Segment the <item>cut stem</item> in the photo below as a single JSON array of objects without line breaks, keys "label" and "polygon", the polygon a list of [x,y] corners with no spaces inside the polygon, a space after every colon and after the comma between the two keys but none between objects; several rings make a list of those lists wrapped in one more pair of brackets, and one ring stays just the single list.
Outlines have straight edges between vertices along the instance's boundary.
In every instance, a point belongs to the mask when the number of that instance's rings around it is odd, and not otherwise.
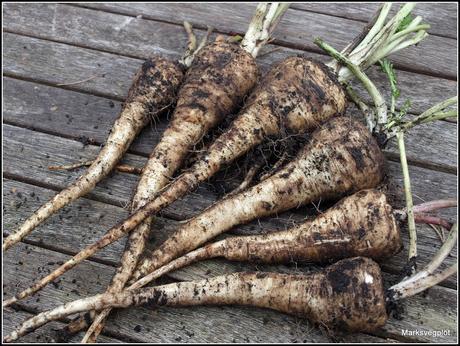
[{"label": "cut stem", "polygon": [[[376,86],[362,70],[348,58],[339,52],[319,38],[315,39],[315,44],[316,44],[330,55],[336,60],[345,65],[351,72],[363,85],[373,100],[377,117],[377,124],[380,124],[381,126],[387,122],[387,108],[385,100]],[[347,81],[339,75],[339,82],[343,83]]]},{"label": "cut stem", "polygon": [[457,207],[457,200],[453,199],[445,199],[443,200],[438,200],[426,202],[423,203],[415,206],[413,208],[414,213],[418,213],[429,212],[445,208]]},{"label": "cut stem", "polygon": [[[408,16],[415,6],[415,3],[409,3],[402,6],[398,12],[386,25],[375,31],[375,35],[373,37],[370,35],[364,40],[365,44],[359,46],[352,52],[349,55],[350,61],[364,69],[374,64],[385,57],[395,52],[396,50],[388,48],[394,40],[396,35],[400,34],[395,32],[400,26],[401,22]],[[351,77],[351,73],[345,69],[341,69],[338,76],[342,75],[346,79]],[[410,42],[409,46],[419,42],[423,37],[418,40],[419,41],[411,39],[403,42]],[[408,32],[402,37],[405,38],[413,32]]]},{"label": "cut stem", "polygon": [[388,296],[390,300],[397,300],[409,297],[421,292],[437,284],[456,272],[457,270],[457,263],[439,273],[435,274],[433,273],[437,270],[444,260],[449,254],[457,242],[457,222],[452,227],[446,240],[429,264],[421,271],[393,286],[388,289],[389,294]]},{"label": "cut stem", "polygon": [[187,68],[190,67],[194,59],[197,54],[206,44],[213,29],[208,26],[207,32],[198,46],[197,45],[197,41],[196,36],[193,32],[192,26],[188,21],[184,21],[183,25],[188,36],[188,43],[186,51],[182,57],[179,61],[183,66]]},{"label": "cut stem", "polygon": [[188,37],[188,44],[183,56],[182,57],[179,61],[182,64],[187,67],[190,66],[191,61],[193,54],[193,53],[196,49],[197,39],[196,41],[196,36],[193,31],[192,25],[188,22],[184,20],[183,25]]},{"label": "cut stem", "polygon": [[270,4],[266,3],[259,3],[257,7],[248,29],[241,43],[241,47],[249,53],[255,58],[260,50],[270,39],[273,31],[290,5],[289,3],[281,3],[275,2]]},{"label": "cut stem", "polygon": [[417,236],[413,208],[413,203],[412,196],[410,179],[408,165],[406,155],[404,139],[404,134],[402,131],[398,131],[396,135],[398,141],[398,145],[400,154],[400,160],[402,168],[406,205],[407,220],[409,233],[409,253],[408,251],[409,263],[413,264],[411,269],[413,273],[416,268],[417,246]]},{"label": "cut stem", "polygon": [[398,300],[410,297],[415,295],[426,290],[431,287],[435,286],[457,272],[458,266],[457,262],[451,266],[442,271],[435,274],[431,274],[420,277],[417,281],[407,285],[407,286],[398,290],[398,292],[393,294],[393,300]]},{"label": "cut stem", "polygon": [[[427,36],[426,30],[430,27],[428,24],[418,24],[422,21],[420,17],[413,19],[409,25],[404,29],[398,32],[397,31],[400,26],[402,21],[408,16],[415,6],[415,3],[410,3],[403,5],[395,16],[385,25],[384,24],[391,7],[391,3],[385,3],[378,11],[377,19],[373,18],[370,23],[375,22],[370,30],[369,25],[364,29],[369,30],[367,34],[357,46],[351,52],[344,50],[345,55],[351,60],[353,64],[364,70],[389,55],[406,47],[417,44]],[[353,76],[353,72],[346,65],[337,72],[340,80],[347,81]],[[336,62],[330,62],[329,67],[337,68]]]},{"label": "cut stem", "polygon": [[400,126],[403,131],[407,131],[415,126],[433,121],[444,119],[451,117],[458,117],[458,109],[453,109],[447,110],[445,109],[451,106],[457,104],[458,96],[455,96],[437,104],[408,122],[404,123]]},{"label": "cut stem", "polygon": [[414,221],[417,223],[421,223],[433,225],[438,225],[443,227],[449,230],[452,226],[452,224],[446,220],[440,217],[430,215],[422,213],[414,213]]},{"label": "cut stem", "polygon": [[[371,131],[381,132],[388,121],[387,111],[387,107],[382,96],[375,86],[363,72],[367,68],[391,54],[406,47],[416,44],[422,40],[427,36],[426,30],[429,28],[429,24],[421,24],[422,18],[419,16],[414,19],[411,19],[407,26],[403,28],[403,21],[408,19],[411,12],[415,6],[415,3],[409,3],[402,6],[394,17],[389,20],[387,24],[384,24],[392,4],[386,3],[380,7],[365,29],[369,31],[363,39],[363,32],[358,37],[362,38],[361,43],[352,42],[357,47],[350,49],[351,43],[340,53],[319,39],[314,40],[316,44],[335,59],[327,65],[336,71],[339,81],[344,84],[353,76],[357,77],[361,82],[369,93],[376,107],[375,114],[376,119],[372,119],[367,106],[364,102],[358,100],[357,95],[351,88],[346,89],[352,99],[364,113],[366,118],[367,123]],[[395,107],[395,98],[392,96],[391,109],[391,114],[393,114]],[[341,67],[337,72],[338,66],[337,61],[345,66]]]}]

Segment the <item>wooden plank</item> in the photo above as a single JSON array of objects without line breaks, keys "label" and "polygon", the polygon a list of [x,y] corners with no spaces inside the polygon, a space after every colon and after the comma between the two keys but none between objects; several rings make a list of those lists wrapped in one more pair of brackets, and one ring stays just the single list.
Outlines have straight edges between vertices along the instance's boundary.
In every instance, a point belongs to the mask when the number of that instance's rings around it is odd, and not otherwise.
[{"label": "wooden plank", "polygon": [[[109,100],[99,97],[20,80],[4,78],[4,121],[11,124],[70,138],[78,138],[82,136],[94,139],[95,143],[104,143],[108,132],[111,127],[120,107],[120,102]],[[452,172],[456,172],[457,162],[456,152],[457,142],[457,128],[456,124],[445,122],[438,122],[414,128],[406,137],[407,154],[410,161],[423,162],[420,164],[443,166]],[[158,121],[146,127],[131,146],[130,151],[147,156],[158,142],[162,133],[168,124],[167,116],[162,116]],[[395,140],[391,140],[385,152],[391,153],[393,157],[399,153]],[[350,104],[348,114],[358,114]],[[433,137],[433,133],[439,134]]]},{"label": "wooden plank", "polygon": [[[239,3],[230,4],[194,3],[162,3],[153,5],[142,3],[127,4],[119,3],[84,3],[85,7],[100,9],[133,16],[141,15],[145,18],[181,24],[185,19],[193,24],[204,26],[211,25],[219,31],[227,33],[231,32],[244,33],[257,4]],[[314,38],[321,37],[325,39],[334,46],[342,47],[360,32],[362,24],[352,20],[325,15],[317,13],[303,12],[301,16],[298,10],[288,10],[274,33],[275,43],[286,45],[305,50],[319,51],[313,42]],[[432,36],[417,47],[394,55],[394,62],[400,67],[411,70],[456,79],[456,40],[437,36]]]},{"label": "wooden plank", "polygon": [[[4,125],[5,143],[5,164],[4,173],[18,178],[24,181],[34,181],[42,185],[49,185],[56,189],[61,189],[81,174],[78,170],[70,172],[62,171],[51,171],[47,169],[48,165],[59,163],[65,164],[94,157],[98,149],[94,146],[83,146],[81,143],[12,126]],[[417,167],[411,167],[410,171],[415,199],[416,203],[434,199],[447,198],[454,198],[456,191],[456,181],[454,175],[437,172]],[[134,175],[115,172],[112,177],[101,182],[89,197],[120,206],[126,206],[134,188],[138,178]],[[207,206],[218,198],[217,192],[212,192],[209,185],[204,184],[201,188],[166,208],[164,215],[178,219],[182,219],[190,217]],[[388,162],[388,173],[392,187],[392,194],[400,199],[403,195],[400,165],[398,163]],[[126,155],[126,161],[141,167],[145,159],[132,155]],[[27,162],[22,158],[27,157]]]},{"label": "wooden plank", "polygon": [[[448,37],[456,39],[457,35],[456,26],[458,14],[458,8],[453,2],[449,3],[426,3],[422,2],[418,3],[414,11],[414,15],[419,15],[423,17],[424,21],[432,25],[428,33]],[[349,2],[345,3],[308,2],[298,3],[291,4],[290,8],[294,9],[298,9],[340,17],[366,22],[375,12],[378,8],[380,3],[375,2],[371,3],[353,3]],[[398,5],[394,5],[390,12],[391,15],[397,11]]]},{"label": "wooden plank", "polygon": [[[128,90],[135,72],[142,61],[125,57],[67,45],[13,34],[5,33],[4,38],[6,43],[4,52],[5,62],[5,73],[22,79],[35,80],[54,85],[61,83],[81,81],[89,77],[96,77],[86,82],[67,86],[65,88],[104,96],[115,99],[123,100]],[[429,108],[431,105],[455,94],[456,82],[438,78],[402,71],[398,71],[398,81],[403,94],[399,104],[403,103],[408,97],[412,103],[411,111],[417,114]],[[263,71],[267,70],[271,64],[291,55],[297,54],[301,51],[287,48],[260,57],[258,61]],[[376,67],[369,74],[379,88],[388,95],[388,82]],[[309,53],[305,55],[320,59],[325,62],[330,61],[323,56],[313,53]],[[156,37],[150,40],[149,46],[153,52],[156,48]],[[136,38],[131,35],[127,35],[126,41],[132,42]],[[183,49],[177,42],[177,57]],[[69,42],[73,42],[75,36],[70,36]],[[267,47],[268,52],[274,47]],[[151,38],[150,33],[145,36]],[[78,55],[78,60],[73,59]]]},{"label": "wooden plank", "polygon": [[[53,284],[48,286],[33,296],[23,301],[19,302],[19,305],[28,310],[38,312],[50,309],[64,303],[99,293],[104,290],[115,270],[113,267],[92,262],[86,261],[72,271],[67,273]],[[43,275],[48,272],[53,267],[53,263],[59,262],[65,260],[66,256],[62,254],[30,245],[21,243],[3,256],[5,272],[3,277],[4,289],[4,295],[9,295],[16,291],[26,287],[36,280],[38,275]],[[115,334],[120,335],[124,339],[133,339],[128,335],[124,335],[115,329],[106,328],[105,334]],[[40,330],[30,335],[33,337],[41,334]],[[75,317],[75,314],[68,317],[71,318]],[[138,338],[133,341],[142,341]]]},{"label": "wooden plank", "polygon": [[[133,18],[115,14],[72,7],[56,4],[41,4],[37,6],[24,6],[20,4],[8,4],[5,16],[6,27],[12,31],[77,45],[88,47],[141,58],[145,58],[154,52],[177,58],[182,54],[184,48],[183,35],[183,29],[176,25]],[[420,99],[432,98],[433,90],[426,90],[427,85],[436,86],[447,82],[442,80],[438,81],[425,80],[423,76],[417,76],[409,73],[410,87],[405,87],[406,80],[405,73],[399,78],[403,90],[414,88]],[[262,56],[259,60],[264,68],[288,55],[301,53],[303,51],[284,48],[280,54]],[[129,25],[123,27],[123,35],[119,34],[116,30],[106,31],[107,26],[117,27],[126,22],[131,18],[132,20]],[[58,12],[54,26],[46,18],[53,17]],[[312,56],[324,60],[324,56],[312,53],[308,53]],[[450,90],[454,92],[456,83],[450,83]],[[440,94],[445,97],[446,93],[439,90]],[[269,46],[266,50],[271,50],[275,46]],[[38,17],[44,20],[31,20]],[[415,95],[408,95],[413,100]],[[413,104],[417,107],[417,100]]]},{"label": "wooden plank", "polygon": [[[108,321],[107,332],[115,330],[120,334],[137,338],[141,341],[158,342],[188,341],[193,342],[285,342],[325,342],[331,340],[306,321],[268,310],[239,307],[204,307],[182,308],[164,308],[153,311],[140,307],[116,311]],[[47,287],[35,296],[22,303],[35,310],[44,310],[55,306],[102,290],[114,269],[101,264],[85,262],[67,274],[59,283]],[[402,321],[391,319],[380,335],[388,339],[386,329],[392,331],[395,338],[401,338],[396,331],[409,325],[418,329],[428,329],[432,327],[430,321],[436,320],[435,328],[449,328],[455,332],[455,291],[443,288],[432,288],[426,297],[418,296],[411,299],[406,308]],[[14,250],[18,253],[9,252],[5,253],[5,292],[13,292],[29,284],[36,276],[37,271],[49,260],[58,262],[64,260],[64,256],[58,253],[47,251],[35,246],[21,244]],[[368,335],[355,334],[346,336],[338,336],[341,342],[356,342],[383,341]],[[455,334],[441,340],[448,342],[454,340]],[[424,309],[430,311],[430,320],[423,313]],[[135,326],[141,327],[141,332],[134,333]],[[18,258],[24,258],[23,264],[18,266]],[[98,277],[96,281],[87,278]],[[412,341],[421,340],[413,337]],[[435,339],[425,338],[431,341]]]},{"label": "wooden plank", "polygon": [[[128,211],[123,208],[84,198],[80,198],[71,205],[66,207],[29,235],[27,241],[70,254],[74,253],[99,239],[105,231],[128,216]],[[55,193],[55,191],[13,180],[5,179],[4,184],[4,233],[7,234],[18,225],[45,201],[49,200]],[[125,237],[119,241],[103,249],[95,255],[94,259],[113,265],[118,265],[120,257],[125,245]],[[164,240],[167,236],[173,232],[178,223],[174,220],[157,217],[150,241],[157,243]],[[58,246],[55,240],[59,240]]]},{"label": "wooden plank", "polygon": [[[80,174],[78,170],[70,172],[64,171],[50,171],[46,168],[52,164],[60,163],[65,164],[82,160],[87,160],[95,156],[98,148],[90,145],[84,146],[79,142],[39,133],[9,125],[4,125],[5,143],[5,161],[4,174],[23,177],[24,181],[32,179],[42,184],[49,184],[59,189],[75,179]],[[437,198],[452,198],[455,194],[456,184],[454,175],[437,172],[416,167],[411,167],[415,198],[415,202]],[[92,195],[109,202],[124,206],[131,193],[137,180],[134,175],[115,172],[113,177],[99,184]],[[185,198],[194,198],[176,208],[174,204],[168,210],[168,216],[172,216],[175,209],[182,209],[177,213],[177,217],[189,217],[206,206],[217,198],[217,194],[207,190],[198,190]],[[390,177],[399,189],[395,194],[403,197],[400,169],[398,163],[388,162],[388,168]],[[126,162],[141,166],[146,159],[133,155],[126,155]],[[204,193],[208,198],[206,202],[200,201]],[[431,190],[437,186],[437,191]],[[27,162],[22,158],[27,157]]]}]

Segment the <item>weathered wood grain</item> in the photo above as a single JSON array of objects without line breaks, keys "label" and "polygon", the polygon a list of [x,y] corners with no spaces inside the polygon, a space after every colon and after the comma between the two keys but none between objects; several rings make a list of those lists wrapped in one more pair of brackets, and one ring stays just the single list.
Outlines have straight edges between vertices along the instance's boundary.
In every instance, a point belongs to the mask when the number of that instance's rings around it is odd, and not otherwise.
[{"label": "weathered wood grain", "polygon": [[[65,87],[68,89],[79,90],[89,93],[103,96],[114,99],[123,100],[128,90],[135,72],[141,64],[141,60],[125,57],[120,57],[113,54],[61,44],[54,43],[19,35],[4,33],[5,52],[4,69],[5,74],[26,79],[31,79],[50,84],[71,83],[87,80],[83,83],[72,84]],[[57,44],[60,49],[56,49]]]},{"label": "weathered wood grain", "polygon": [[[10,78],[4,78],[4,121],[10,124],[71,138],[78,138],[83,136],[94,139],[96,143],[103,144],[120,108],[120,102],[58,88]],[[415,161],[421,164],[442,166],[451,172],[456,172],[457,158],[455,154],[457,145],[457,128],[456,124],[445,122],[438,122],[431,124],[422,125],[413,129],[406,137],[408,161]],[[168,117],[164,115],[154,123],[148,125],[136,139],[130,148],[130,152],[136,153],[147,156],[158,142],[162,133],[168,124]],[[387,147],[386,152],[399,156],[399,151],[393,139]],[[350,105],[348,114],[356,114],[355,108]],[[440,134],[433,137],[433,133]]]},{"label": "weathered wood grain", "polygon": [[[177,59],[184,50],[183,29],[175,25],[150,21],[97,11],[54,4],[40,4],[35,10],[33,5],[25,7],[20,4],[9,4],[5,15],[6,27],[16,32],[83,46],[141,58],[145,58],[154,53],[159,53]],[[444,98],[450,93],[455,93],[455,82],[401,71],[398,75],[403,94],[412,100],[414,111],[420,111],[425,109],[434,102]],[[279,60],[289,55],[301,53],[302,51],[284,48],[273,54],[263,56],[258,59],[265,69],[274,62]],[[113,70],[103,68],[111,66],[107,63],[99,63],[100,73],[89,74],[94,67],[94,56],[88,56],[83,52],[71,56],[79,56],[83,62],[88,57],[88,75],[113,74]],[[107,26],[118,27],[130,18],[138,24],[123,26],[123,34],[119,34],[117,30],[107,30]],[[374,73],[371,77],[378,82],[379,87],[387,84],[383,76]],[[54,16],[55,11],[59,12],[54,25],[48,21],[32,20],[32,18],[48,18]],[[311,52],[307,54],[325,61],[325,57]],[[131,79],[130,75],[125,81],[127,91]],[[15,50],[22,55],[23,46],[18,46]],[[270,51],[275,47],[270,45],[266,50]],[[103,81],[103,79],[94,79],[94,83]],[[162,47],[168,47],[165,53]],[[137,67],[133,66],[132,74]],[[81,76],[82,70],[76,75]],[[93,24],[88,26],[88,20]],[[61,47],[57,44],[55,50]],[[78,11],[89,11],[83,13]]]},{"label": "weathered wood grain", "polygon": [[[67,325],[63,322],[58,321],[56,322],[52,322],[46,325],[32,334],[27,335],[20,339],[20,343],[52,343],[59,342],[56,331],[61,329]],[[33,314],[29,312],[18,310],[9,311],[5,309],[3,312],[3,334],[6,335],[13,331],[15,327],[21,324],[25,320],[33,317]],[[120,343],[124,341],[111,337],[102,334],[98,339],[98,342],[105,343]],[[69,339],[68,341],[74,343],[80,342],[84,335],[84,333],[80,332]]]},{"label": "weathered wood grain", "polygon": [[[39,227],[27,237],[27,241],[49,248],[55,248],[65,253],[73,253],[99,239],[103,233],[117,222],[128,216],[128,211],[120,207],[84,198],[81,198],[52,217],[43,225]],[[3,184],[4,190],[4,211],[3,228],[5,235],[19,225],[30,213],[55,194],[55,191],[13,180],[6,179]],[[119,241],[103,249],[93,257],[98,260],[113,265],[118,265],[120,256],[124,249],[125,237]],[[177,224],[174,220],[157,217],[151,238],[156,243],[164,240],[168,235],[172,233]]]},{"label": "weathered wood grain", "polygon": [[159,54],[175,59],[179,58],[187,43],[187,37],[184,29],[176,25],[160,22],[149,21],[141,18],[137,18],[70,6],[63,4],[31,4],[27,5],[18,3],[5,5],[4,14],[4,24],[7,31],[70,43],[85,47],[107,51],[134,57],[146,58],[153,54]]},{"label": "weathered wood grain", "polygon": [[[64,171],[50,171],[47,167],[54,164],[66,164],[77,161],[89,159],[95,155],[97,147],[89,145],[85,146],[79,142],[28,130],[23,128],[8,125],[4,125],[5,143],[5,161],[4,174],[21,177],[25,180],[34,180],[54,187],[58,189],[72,181],[79,175],[78,170],[70,172]],[[415,202],[437,198],[451,198],[455,194],[456,184],[454,175],[437,172],[413,166],[411,170],[415,198]],[[115,172],[111,179],[106,179],[91,195],[109,202],[124,206],[137,180],[135,175]],[[193,198],[180,207],[181,211],[177,215],[182,215],[182,218],[189,217],[208,204],[199,201],[205,190],[198,190],[184,198]],[[400,169],[398,163],[388,162],[388,174],[391,180],[402,189]],[[138,166],[142,166],[146,159],[135,155],[126,155],[125,162]],[[211,198],[207,201],[214,201],[217,195],[208,190],[205,194]],[[173,204],[168,210],[168,217],[176,209]],[[402,197],[401,189],[394,192]],[[427,188],[428,186],[432,188],[437,187],[436,192]],[[22,158],[27,157],[27,162]]]},{"label": "weathered wood grain", "polygon": [[[100,9],[133,16],[141,15],[145,18],[181,24],[185,19],[193,24],[204,26],[211,25],[219,31],[227,33],[232,32],[244,34],[256,5],[247,3],[233,4],[192,3],[154,4],[136,3],[132,4],[116,3],[84,3],[85,7]],[[362,23],[339,17],[331,18],[330,16],[317,13],[301,12],[292,9],[287,11],[277,28],[273,36],[276,43],[306,50],[319,51],[313,42],[314,38],[321,37],[337,47],[343,47],[344,42],[348,42],[360,32]],[[395,64],[400,67],[411,70],[456,79],[456,40],[438,36],[432,36],[417,47],[394,55]],[[442,52],[438,47],[443,47]]]},{"label": "weathered wood grain", "polygon": [[[26,6],[19,3],[11,3],[5,5],[4,18],[4,26],[7,31],[75,44],[86,47],[110,51],[129,56],[145,58],[153,53],[165,55],[176,59],[185,48],[185,33],[183,29],[174,24],[159,22],[107,12],[102,12],[84,8],[77,8],[63,4],[30,4]],[[441,24],[443,28],[455,29],[455,21],[450,20],[454,14],[448,6],[437,6],[442,13],[449,14],[449,20],[440,21],[441,16],[432,16],[433,4],[421,4],[417,11],[424,16],[432,14],[429,19],[438,19],[437,23],[433,25],[433,30],[437,29]],[[316,10],[318,5],[336,12],[344,8],[345,13],[350,12],[356,15],[358,5],[344,6],[340,4],[329,4],[325,6],[317,4],[311,4]],[[367,21],[371,16],[377,5],[367,4],[360,7],[360,18]],[[297,4],[290,7],[305,6],[309,4]],[[356,23],[356,27],[362,27],[363,23]],[[107,31],[107,26],[114,29]],[[299,17],[306,15],[297,13]],[[337,20],[332,16],[330,20]],[[347,41],[341,41],[342,45]]]},{"label": "weathered wood grain", "polygon": [[[419,15],[423,17],[425,22],[429,23],[431,26],[428,33],[437,35],[444,36],[456,39],[457,35],[456,25],[458,13],[458,8],[453,2],[449,3],[429,3],[419,2],[414,11],[414,15]],[[293,3],[289,8],[303,10],[356,20],[367,22],[368,20],[378,8],[380,3],[375,2],[371,3],[338,3],[301,2],[303,3]],[[389,13],[392,14],[396,12],[398,6],[395,4]]]},{"label": "weathered wood grain", "polygon": [[[5,143],[5,174],[13,175],[28,180],[40,181],[40,184],[49,184],[59,189],[73,180],[80,174],[78,169],[71,172],[63,171],[49,171],[47,166],[57,164],[67,164],[82,160],[88,160],[95,156],[98,147],[90,145],[85,146],[79,142],[28,130],[14,126],[4,125]],[[413,178],[415,201],[419,202],[435,198],[451,198],[455,193],[455,176],[449,174],[437,173],[417,167],[411,167],[411,174],[416,174]],[[115,172],[112,178],[102,182],[94,192],[94,196],[109,203],[125,206],[138,178],[134,175]],[[168,216],[180,218],[189,217],[202,208],[217,197],[216,193],[206,189],[191,194],[184,199],[185,203],[177,208],[173,205],[166,210]],[[391,179],[399,185],[399,190],[394,193],[402,196],[402,184],[399,164],[390,162],[388,166]],[[145,163],[145,158],[133,155],[126,155],[124,162],[140,167]],[[209,197],[208,202],[200,202],[203,192]],[[427,190],[427,186],[438,187],[435,195],[433,190]],[[24,161],[22,157],[27,157],[30,161]]]}]

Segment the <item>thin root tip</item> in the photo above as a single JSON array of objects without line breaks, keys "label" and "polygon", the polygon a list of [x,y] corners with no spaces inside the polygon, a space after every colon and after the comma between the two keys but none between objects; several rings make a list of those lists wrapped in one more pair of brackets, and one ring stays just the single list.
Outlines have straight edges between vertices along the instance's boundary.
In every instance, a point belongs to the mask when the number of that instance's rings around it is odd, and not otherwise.
[{"label": "thin root tip", "polygon": [[9,343],[16,340],[18,338],[14,338],[12,335],[8,335],[3,339],[3,343]]},{"label": "thin root tip", "polygon": [[17,301],[17,299],[13,298],[11,298],[7,300],[2,302],[2,307],[4,308],[9,306]]},{"label": "thin root tip", "polygon": [[11,246],[9,244],[5,243],[4,244],[3,242],[2,247],[3,252],[7,251]]}]

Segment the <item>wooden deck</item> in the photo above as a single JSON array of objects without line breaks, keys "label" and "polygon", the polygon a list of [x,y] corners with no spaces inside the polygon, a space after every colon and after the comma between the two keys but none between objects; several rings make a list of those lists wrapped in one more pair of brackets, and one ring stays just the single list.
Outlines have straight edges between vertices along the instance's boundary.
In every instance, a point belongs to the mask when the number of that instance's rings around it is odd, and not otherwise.
[{"label": "wooden deck", "polygon": [[[81,172],[48,171],[48,165],[72,163],[94,157],[113,123],[136,70],[145,58],[154,53],[178,59],[185,46],[186,39],[181,23],[184,19],[192,22],[201,36],[207,24],[224,34],[243,33],[254,9],[254,4],[154,4],[90,3],[58,5],[54,4],[10,4],[3,7],[4,38],[3,189],[4,234],[16,227],[40,205],[76,178]],[[99,342],[327,342],[332,340],[354,342],[453,342],[457,340],[457,277],[453,277],[424,294],[408,299],[399,318],[391,318],[385,327],[373,334],[338,335],[331,337],[305,321],[268,310],[232,307],[164,308],[154,311],[142,307],[114,311]],[[54,268],[62,261],[97,239],[109,228],[129,214],[126,209],[137,180],[135,175],[114,173],[87,196],[73,203],[49,220],[4,256],[3,279],[4,295],[10,296]],[[417,47],[408,49],[394,56],[403,96],[412,100],[412,113],[417,114],[436,102],[455,95],[457,86],[457,8],[455,4],[419,4],[416,9],[432,26],[430,37]],[[263,51],[282,48],[257,60],[264,68],[290,54],[302,53],[326,60],[312,41],[317,35],[340,49],[356,35],[378,4],[296,4],[292,5],[275,34],[276,40]],[[415,202],[457,196],[457,123],[444,121],[415,129],[407,138],[408,155]],[[35,313],[78,298],[104,291],[111,278],[124,247],[124,240],[108,247],[66,274],[60,281],[47,287],[38,294],[3,312],[3,334]],[[195,214],[218,198],[214,180],[165,210],[152,233],[152,247],[173,231],[177,222]],[[293,272],[312,270],[309,265],[257,266],[213,259],[167,275],[166,281],[185,280],[247,269]],[[146,128],[132,146],[123,161],[142,166],[167,123],[166,118]],[[280,228],[303,217],[308,208],[298,210],[237,228],[231,234],[253,233]],[[396,146],[392,143],[387,150],[389,183],[395,206],[401,206],[402,190],[401,172]],[[419,265],[426,263],[440,246],[438,236],[428,227],[419,227]],[[55,340],[55,330],[61,328],[65,321],[59,321],[38,330],[20,341],[39,342]],[[405,251],[382,265],[387,283],[395,281],[407,255]],[[401,332],[405,330],[449,331],[450,335],[435,337],[431,335],[409,336]],[[375,67],[370,74],[381,88],[388,91],[385,79]],[[444,215],[454,221],[457,212],[450,209]],[[456,250],[447,263],[457,261]],[[71,340],[80,341],[81,334]],[[408,234],[403,230],[406,245]]]}]

